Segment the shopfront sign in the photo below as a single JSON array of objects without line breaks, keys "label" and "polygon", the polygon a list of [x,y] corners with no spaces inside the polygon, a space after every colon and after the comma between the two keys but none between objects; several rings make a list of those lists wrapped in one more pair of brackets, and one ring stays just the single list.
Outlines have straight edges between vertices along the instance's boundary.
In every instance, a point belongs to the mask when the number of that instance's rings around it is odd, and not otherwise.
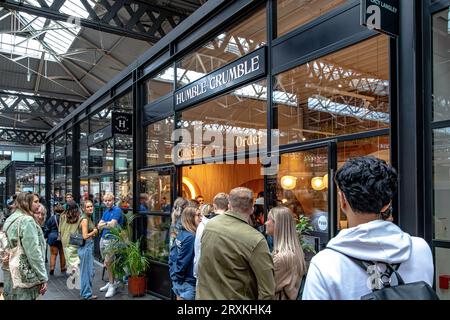
[{"label": "shopfront sign", "polygon": [[369,29],[373,29],[386,34],[393,37],[397,37],[399,34],[399,0],[361,0],[361,25],[368,27]]},{"label": "shopfront sign", "polygon": [[112,126],[108,126],[94,133],[89,135],[88,140],[88,145],[91,146],[98,143],[108,139],[112,137]]},{"label": "shopfront sign", "polygon": [[132,135],[132,131],[133,119],[132,114],[128,113],[126,113],[112,112],[112,126],[113,134],[115,134]]},{"label": "shopfront sign", "polygon": [[265,52],[265,46],[259,49],[205,76],[175,92],[174,97],[174,104],[176,109],[178,110],[184,107],[204,100],[208,98],[237,86],[242,83],[258,77],[262,76],[266,73]]}]

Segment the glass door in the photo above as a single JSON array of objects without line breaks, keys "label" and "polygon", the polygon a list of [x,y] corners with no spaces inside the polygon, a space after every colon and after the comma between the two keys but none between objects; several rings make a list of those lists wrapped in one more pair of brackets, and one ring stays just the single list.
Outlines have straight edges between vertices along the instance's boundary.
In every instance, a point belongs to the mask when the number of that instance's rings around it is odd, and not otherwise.
[{"label": "glass door", "polygon": [[324,248],[330,239],[335,233],[336,227],[334,222],[335,218],[335,193],[333,183],[329,177],[333,177],[335,165],[335,142],[330,142],[323,144],[299,149],[281,154],[278,173],[267,178],[268,200],[269,205],[268,209],[280,205],[289,207],[297,224],[297,228],[306,259],[308,263],[316,253]]},{"label": "glass door", "polygon": [[148,276],[148,290],[153,293],[169,298],[171,297],[171,285],[168,270],[169,246],[171,218],[171,210],[173,202],[173,188],[175,172],[173,167],[160,168],[142,171],[139,174],[139,191],[140,189],[138,208],[139,215],[138,226],[138,234],[144,235],[145,248],[151,259],[151,265]]}]

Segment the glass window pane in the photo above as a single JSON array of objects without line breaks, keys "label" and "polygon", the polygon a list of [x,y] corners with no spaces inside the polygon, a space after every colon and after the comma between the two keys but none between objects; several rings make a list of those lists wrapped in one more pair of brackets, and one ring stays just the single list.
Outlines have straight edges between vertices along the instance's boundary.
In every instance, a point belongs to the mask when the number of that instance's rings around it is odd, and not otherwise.
[{"label": "glass window pane", "polygon": [[390,127],[389,101],[389,65],[388,36],[377,36],[350,47],[282,73],[276,77],[276,85],[273,93],[274,113],[280,132],[280,145],[305,141]]},{"label": "glass window pane", "polygon": [[170,213],[170,202],[171,186],[170,175],[159,175],[158,172],[150,171],[146,171],[140,173],[140,202],[138,210],[140,212],[165,212]]},{"label": "glass window pane", "polygon": [[174,72],[173,66],[169,68],[165,69],[145,82],[145,84],[147,95],[147,104],[148,104],[164,96],[169,93],[173,90]]},{"label": "glass window pane", "polygon": [[133,140],[132,136],[125,135],[121,135],[115,134],[115,152],[116,150],[115,159],[115,170],[125,170],[132,169],[133,157]]},{"label": "glass window pane", "polygon": [[177,67],[177,88],[192,82],[213,71],[253,51],[266,44],[266,14],[265,7],[262,7],[253,14],[237,25],[223,31],[212,40],[208,42],[194,52],[188,55],[178,62]]},{"label": "glass window pane", "polygon": [[86,179],[80,179],[80,199],[79,203],[81,204],[88,200],[94,201],[93,196],[91,198],[89,195],[89,189],[88,180]]},{"label": "glass window pane", "polygon": [[111,112],[112,106],[110,105],[92,116],[91,117],[89,121],[90,129],[90,133],[93,133],[98,131],[106,127],[111,124]]},{"label": "glass window pane", "polygon": [[83,176],[88,175],[89,173],[88,149],[87,140],[84,140],[80,141],[80,175]]},{"label": "glass window pane", "polygon": [[132,209],[132,203],[133,199],[132,194],[132,178],[131,171],[125,172],[116,173],[116,184],[115,188],[117,197],[117,206],[121,208],[125,214],[128,210]]},{"label": "glass window pane", "polygon": [[148,215],[147,220],[147,229],[146,234],[147,246],[146,246],[148,255],[154,260],[164,263],[168,263],[169,249],[169,231],[171,220],[170,215]]},{"label": "glass window pane", "polygon": [[146,164],[147,166],[173,162],[172,161],[172,152],[173,142],[171,142],[171,135],[173,131],[173,116],[168,118],[149,125],[146,128],[146,135],[147,139],[146,143],[147,147],[146,152]]},{"label": "glass window pane", "polygon": [[[191,145],[186,145],[184,151],[186,150],[187,160],[191,158],[198,158],[202,157],[205,151],[204,159],[216,155],[216,151],[222,149],[223,154],[227,153],[241,152],[250,147],[256,148],[257,145],[265,145],[267,122],[267,93],[266,80],[262,81],[239,88],[230,93],[211,100],[182,112],[177,127],[185,129],[190,132],[191,140]],[[194,139],[196,129],[203,130],[203,140],[198,144]],[[236,141],[232,145],[233,149],[227,147],[227,141],[230,137]],[[205,134],[218,137],[206,138]],[[210,148],[205,149],[206,145]]]},{"label": "glass window pane", "polygon": [[445,300],[450,300],[450,290],[446,289],[440,289],[439,286],[440,281],[439,276],[445,276],[448,280],[450,276],[450,249],[446,248],[435,248],[435,253],[436,275],[436,291],[440,299]]},{"label": "glass window pane", "polygon": [[269,196],[271,206],[283,205],[289,208],[292,212],[295,220],[298,222],[297,229],[302,231],[302,236],[301,240],[303,249],[305,253],[305,258],[308,263],[316,252],[324,248],[329,239],[328,234],[328,229],[330,226],[330,222],[328,210],[328,151],[326,147],[322,148],[286,154],[282,154],[280,163],[279,170],[276,176],[269,177],[269,190],[271,190]]},{"label": "glass window pane", "polygon": [[[341,168],[348,159],[356,157],[369,156],[373,156],[383,160],[390,164],[390,147],[389,136],[378,136],[380,137],[375,137],[355,140],[342,142],[338,143],[338,168]],[[339,204],[338,207],[338,213],[339,221],[338,230],[348,228],[348,224],[346,216],[341,212]]]},{"label": "glass window pane", "polygon": [[114,106],[115,110],[122,112],[132,112],[133,107],[132,96],[132,92],[129,92],[114,101]]},{"label": "glass window pane", "polygon": [[442,129],[437,129],[433,131],[433,169],[434,203],[434,238],[440,240],[450,240],[450,170],[450,128],[446,128]]},{"label": "glass window pane", "polygon": [[277,0],[277,35],[280,36],[319,17],[339,6],[348,2],[348,0]]},{"label": "glass window pane", "polygon": [[435,121],[446,120],[450,119],[450,49],[450,8],[433,15],[433,117]]},{"label": "glass window pane", "polygon": [[89,170],[90,174],[99,174],[107,172],[113,172],[113,140],[111,139],[104,142],[97,144],[93,146],[89,147]]}]

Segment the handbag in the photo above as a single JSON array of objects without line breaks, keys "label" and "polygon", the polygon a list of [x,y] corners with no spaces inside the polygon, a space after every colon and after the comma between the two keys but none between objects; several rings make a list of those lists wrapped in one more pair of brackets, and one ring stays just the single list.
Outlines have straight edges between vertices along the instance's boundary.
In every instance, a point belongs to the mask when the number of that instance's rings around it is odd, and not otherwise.
[{"label": "handbag", "polygon": [[17,230],[18,230],[18,239],[16,247],[9,249],[9,268],[11,276],[12,283],[14,289],[19,288],[31,288],[41,284],[42,282],[36,276],[33,269],[30,265],[24,252],[21,244],[20,235],[20,222],[21,218],[17,218],[17,223],[19,223]]},{"label": "handbag", "polygon": [[69,240],[69,244],[72,245],[76,246],[81,247],[85,245],[85,240],[80,232],[78,232],[82,219],[80,219],[80,221],[78,225],[77,232],[71,233],[70,236]]}]

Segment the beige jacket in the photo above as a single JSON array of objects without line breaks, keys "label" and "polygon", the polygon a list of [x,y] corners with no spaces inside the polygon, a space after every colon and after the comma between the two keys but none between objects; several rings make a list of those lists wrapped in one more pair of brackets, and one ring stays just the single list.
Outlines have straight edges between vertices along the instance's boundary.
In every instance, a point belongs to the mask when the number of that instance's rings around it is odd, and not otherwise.
[{"label": "beige jacket", "polygon": [[296,300],[304,272],[302,267],[298,266],[294,269],[288,267],[288,261],[293,258],[294,253],[291,252],[287,253],[275,253],[273,257],[275,276],[275,300]]}]

